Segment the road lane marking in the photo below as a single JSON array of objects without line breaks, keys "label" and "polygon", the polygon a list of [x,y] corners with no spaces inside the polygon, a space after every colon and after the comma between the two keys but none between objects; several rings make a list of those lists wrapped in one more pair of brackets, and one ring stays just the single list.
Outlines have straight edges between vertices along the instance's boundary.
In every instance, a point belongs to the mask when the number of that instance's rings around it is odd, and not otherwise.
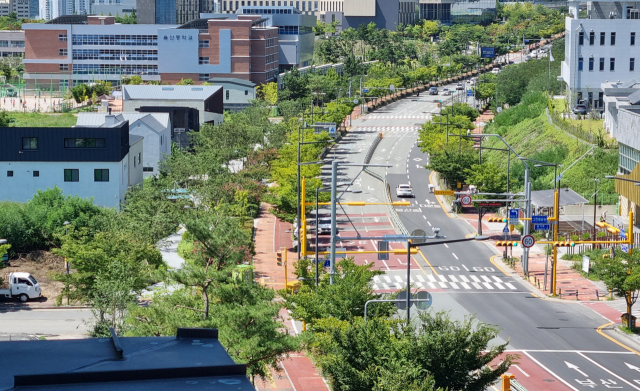
[{"label": "road lane marking", "polygon": [[450,248],[449,247],[445,242],[444,245],[446,248]]},{"label": "road lane marking", "polygon": [[429,226],[431,226],[433,225],[428,221],[427,222]]},{"label": "road lane marking", "polygon": [[426,220],[427,219],[426,216],[423,215],[422,217]]},{"label": "road lane marking", "polygon": [[[457,218],[459,217],[454,217],[447,211],[442,202],[438,196],[436,196],[436,199],[440,205],[442,209],[449,218]],[[434,177],[432,176],[435,176],[435,171],[432,171],[429,177],[430,182],[435,185]]]},{"label": "road lane marking", "polygon": [[460,259],[455,255],[457,254],[453,253],[452,254],[456,260]]},{"label": "road lane marking", "polygon": [[512,366],[517,368],[520,371],[527,377],[530,377],[530,375],[529,375],[518,366],[519,365],[513,364]]},{"label": "road lane marking", "polygon": [[496,259],[499,257],[503,256],[501,255],[495,255],[491,257],[490,258],[490,262],[497,268],[505,274],[505,276],[509,277],[510,275],[510,273],[506,271],[495,260]]},{"label": "road lane marking", "polygon": [[640,390],[640,387],[638,387],[633,384],[615,373],[593,360],[582,353],[577,354],[581,356],[592,363],[608,373],[622,381],[626,383],[632,387],[637,390]]},{"label": "road lane marking", "polygon": [[476,282],[472,282],[471,284],[477,289],[481,290],[483,289],[480,285],[480,284]]},{"label": "road lane marking", "polygon": [[[420,254],[427,264],[431,269],[433,273],[433,274],[438,275],[438,274],[436,271],[425,256],[421,250],[421,249],[418,248],[418,253]],[[420,266],[418,262],[418,266]],[[427,274],[425,271],[425,275]],[[424,270],[423,271],[424,273]]]},{"label": "road lane marking", "polygon": [[509,283],[505,283],[506,286],[513,290],[517,290],[517,289],[513,284]]},{"label": "road lane marking", "polygon": [[486,288],[487,286],[487,289],[493,290],[494,289],[492,285],[488,283],[484,282],[483,283],[483,284]]},{"label": "road lane marking", "polygon": [[568,387],[574,391],[579,391],[579,390],[563,379],[550,370],[531,355],[527,352],[525,351],[521,351],[527,356],[535,363],[540,367],[559,380]]}]

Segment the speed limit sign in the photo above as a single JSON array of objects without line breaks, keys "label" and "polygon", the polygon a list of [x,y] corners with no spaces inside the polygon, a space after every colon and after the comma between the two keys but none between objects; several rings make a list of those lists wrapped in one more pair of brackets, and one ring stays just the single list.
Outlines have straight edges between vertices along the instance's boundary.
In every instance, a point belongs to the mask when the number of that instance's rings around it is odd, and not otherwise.
[{"label": "speed limit sign", "polygon": [[462,205],[467,206],[471,204],[472,200],[470,196],[468,195],[466,195],[462,197],[461,200]]},{"label": "speed limit sign", "polygon": [[523,247],[528,248],[532,247],[535,243],[535,241],[534,237],[530,235],[527,235],[522,238],[522,243]]}]

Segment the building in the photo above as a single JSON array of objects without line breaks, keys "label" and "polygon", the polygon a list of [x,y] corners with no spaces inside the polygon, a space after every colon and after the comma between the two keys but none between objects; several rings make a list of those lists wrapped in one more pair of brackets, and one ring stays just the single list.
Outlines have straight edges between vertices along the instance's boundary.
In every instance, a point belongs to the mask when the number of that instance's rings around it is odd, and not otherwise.
[{"label": "building", "polygon": [[312,63],[315,38],[315,34],[312,29],[316,26],[317,20],[315,16],[302,14],[296,7],[286,6],[245,6],[239,8],[236,13],[214,14],[201,14],[200,17],[205,19],[225,17],[231,19],[236,19],[241,15],[257,15],[270,21],[265,24],[278,28],[279,73],[294,67],[302,67],[307,66]]},{"label": "building", "polygon": [[137,0],[137,7],[138,23],[143,24],[184,24],[192,21],[198,19],[200,13],[213,13],[218,12],[219,8],[216,0]]},{"label": "building", "polygon": [[95,0],[90,6],[91,10],[90,10],[89,14],[96,15],[105,15],[120,16],[132,14],[134,12],[136,12],[136,0]]},{"label": "building", "polygon": [[54,19],[60,16],[69,15],[74,15],[75,0],[40,0],[39,7],[39,19],[49,20]]},{"label": "building", "polygon": [[123,85],[123,112],[158,113],[168,113],[171,126],[171,139],[180,146],[185,146],[189,144],[186,132],[191,130],[199,131],[200,125],[207,123],[214,125],[223,123],[223,89],[219,86],[169,86]]},{"label": "building", "polygon": [[579,17],[579,2],[568,2],[569,9],[565,24],[566,28],[565,58],[562,63],[561,76],[566,85],[573,105],[582,100],[586,100],[592,108],[602,108],[603,102],[601,84],[611,82],[625,81],[636,77],[636,60],[640,60],[640,54],[637,49],[637,36],[640,32],[640,2],[604,1],[587,2],[587,17]]},{"label": "building", "polygon": [[83,112],[79,113],[76,127],[108,127],[115,123],[126,121],[129,123],[129,134],[143,137],[143,157],[142,161],[144,178],[158,175],[160,166],[165,159],[171,155],[171,125],[169,113],[122,113],[114,115],[106,115],[103,113],[94,113]]},{"label": "building", "polygon": [[[247,377],[245,364],[236,364],[218,340],[218,329],[194,329],[178,328],[176,337],[119,337],[113,331],[111,338],[95,338],[71,340],[22,341],[0,342],[0,364],[4,370],[0,372],[0,390],[35,389],[42,391],[62,390],[75,391],[115,389],[123,391],[172,390],[179,391],[196,389],[250,391],[256,390]],[[31,365],[25,365],[23,360],[15,360],[15,352],[29,352]]]},{"label": "building", "polygon": [[223,109],[231,111],[238,111],[243,109],[250,105],[252,101],[257,99],[257,86],[252,82],[240,79],[232,78],[212,78],[208,81],[213,85],[222,87],[224,92]]},{"label": "building", "polygon": [[0,57],[24,57],[25,51],[25,35],[24,31],[18,31],[4,30],[0,32]]},{"label": "building", "polygon": [[621,83],[602,83],[601,88],[603,93],[598,99],[603,101],[604,123],[605,129],[613,138],[617,137],[618,121],[618,112],[624,108],[633,109],[640,108],[640,102],[636,102],[637,94],[633,95],[635,92],[640,91],[640,84],[635,78]]},{"label": "building", "polygon": [[0,3],[0,16],[8,16],[11,12],[15,12],[17,19],[25,18],[26,19],[31,19],[31,7],[30,0],[5,0]]},{"label": "building", "polygon": [[256,15],[239,16],[237,20],[223,19],[200,19],[181,26],[133,24],[115,24],[114,17],[104,16],[69,15],[52,20],[44,24],[31,23],[22,25],[25,31],[25,80],[29,88],[38,87],[44,88],[65,89],[77,84],[103,80],[119,85],[123,76],[140,75],[144,81],[161,81],[167,83],[175,83],[185,79],[191,79],[199,85],[213,77],[239,78],[258,84],[275,81],[278,70],[278,29],[264,25],[268,21]]},{"label": "building", "polygon": [[496,14],[496,2],[492,0],[465,1],[461,0],[419,0],[420,12],[419,10],[420,19],[429,20],[435,20],[447,25],[455,23],[485,24],[490,23],[495,20]]},{"label": "building", "polygon": [[3,178],[3,186],[0,186],[0,201],[27,202],[37,191],[58,186],[65,194],[78,196],[82,198],[92,198],[96,205],[117,209],[123,201],[127,189],[141,183],[143,179],[143,146],[142,137],[129,134],[129,127],[127,121],[114,123],[102,128],[75,127],[71,128],[26,128],[20,127],[0,128],[0,174]]}]

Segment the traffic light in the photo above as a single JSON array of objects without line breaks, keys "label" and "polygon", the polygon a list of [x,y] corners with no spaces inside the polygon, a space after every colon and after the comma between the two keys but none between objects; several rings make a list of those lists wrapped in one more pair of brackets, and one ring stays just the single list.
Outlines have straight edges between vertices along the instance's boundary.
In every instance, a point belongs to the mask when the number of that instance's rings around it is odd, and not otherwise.
[{"label": "traffic light", "polygon": [[515,247],[519,246],[517,241],[497,241],[495,242],[496,246]]},{"label": "traffic light", "polygon": [[506,223],[507,219],[506,218],[498,217],[491,217],[486,219],[488,220],[486,221],[491,222],[501,222]]},{"label": "traffic light", "polygon": [[278,266],[282,266],[282,253],[283,252],[280,251],[276,252],[277,256],[277,264]]},{"label": "traffic light", "polygon": [[572,242],[566,241],[560,241],[558,242],[554,242],[554,247],[573,247],[575,246],[575,242],[571,241]]}]

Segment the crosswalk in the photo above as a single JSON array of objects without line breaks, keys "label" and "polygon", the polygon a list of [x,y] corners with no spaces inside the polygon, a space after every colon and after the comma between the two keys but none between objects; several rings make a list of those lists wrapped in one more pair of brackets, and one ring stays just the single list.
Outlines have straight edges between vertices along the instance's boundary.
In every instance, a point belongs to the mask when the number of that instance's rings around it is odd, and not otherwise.
[{"label": "crosswalk", "polygon": [[432,119],[431,114],[424,114],[402,115],[393,115],[375,114],[371,114],[364,118],[368,120],[375,119]]},{"label": "crosswalk", "polygon": [[389,131],[398,131],[402,132],[403,131],[407,132],[412,131],[417,131],[421,128],[418,126],[359,126],[354,130],[361,131],[386,132]]},{"label": "crosswalk", "polygon": [[[411,277],[411,284],[420,289],[442,289],[465,290],[514,291],[519,290],[513,283],[505,281],[499,277],[495,276],[479,275],[430,275],[424,276],[417,274]],[[406,276],[384,274],[374,277],[374,290],[404,289],[406,286]]]}]

